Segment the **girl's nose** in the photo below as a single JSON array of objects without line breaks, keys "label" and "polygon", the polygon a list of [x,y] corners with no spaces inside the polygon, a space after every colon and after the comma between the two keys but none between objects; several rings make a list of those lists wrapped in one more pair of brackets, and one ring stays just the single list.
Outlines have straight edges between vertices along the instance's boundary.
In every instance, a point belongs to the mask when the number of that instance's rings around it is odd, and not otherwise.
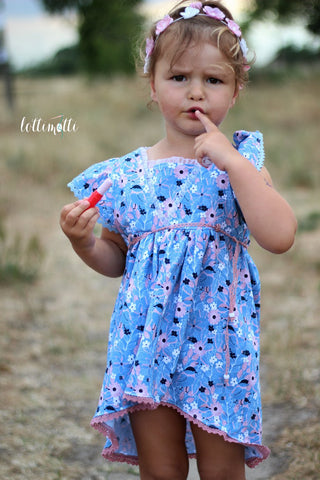
[{"label": "girl's nose", "polygon": [[197,101],[205,99],[204,98],[204,93],[201,85],[200,82],[193,82],[190,86],[188,94],[188,98],[191,100]]}]

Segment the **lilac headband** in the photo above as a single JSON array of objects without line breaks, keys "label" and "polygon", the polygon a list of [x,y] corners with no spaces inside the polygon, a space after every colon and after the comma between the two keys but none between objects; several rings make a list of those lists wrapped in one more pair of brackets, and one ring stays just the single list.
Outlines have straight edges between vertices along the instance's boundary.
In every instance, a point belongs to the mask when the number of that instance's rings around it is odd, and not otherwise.
[{"label": "lilac headband", "polygon": [[[157,22],[155,32],[155,40],[152,36],[146,39],[146,52],[144,68],[144,72],[145,74],[149,73],[150,58],[154,49],[156,41],[162,32],[164,32],[171,24],[184,19],[189,19],[198,15],[205,16],[218,20],[223,24],[237,37],[245,61],[248,53],[248,48],[245,39],[240,39],[241,35],[241,31],[239,25],[235,22],[227,17],[218,7],[203,6],[202,2],[194,2],[185,8],[184,11],[180,12],[180,18],[174,19],[168,15]],[[246,70],[250,69],[250,65],[243,65]],[[200,13],[202,8],[202,13]]]}]

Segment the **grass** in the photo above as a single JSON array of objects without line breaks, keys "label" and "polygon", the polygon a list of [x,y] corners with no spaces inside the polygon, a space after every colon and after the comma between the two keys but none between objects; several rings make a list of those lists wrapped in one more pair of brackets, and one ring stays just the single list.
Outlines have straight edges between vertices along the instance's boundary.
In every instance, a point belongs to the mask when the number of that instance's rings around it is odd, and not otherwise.
[{"label": "grass", "polygon": [[[1,438],[0,452],[4,452],[4,460],[0,462],[0,477],[17,480],[38,478],[57,479],[108,478],[117,467],[125,476],[133,473],[128,466],[115,467],[99,460],[102,439],[88,428],[89,420],[94,411],[104,367],[105,353],[105,317],[110,318],[119,280],[104,279],[88,269],[78,260],[57,226],[61,205],[73,200],[65,185],[74,176],[90,164],[130,151],[140,145],[151,145],[159,139],[164,128],[157,111],[147,108],[149,88],[137,79],[118,78],[108,81],[98,79],[91,83],[80,78],[16,79],[16,109],[12,115],[5,109],[4,99],[0,97],[0,132],[5,141],[0,142],[1,162],[0,218],[4,226],[0,240],[0,267],[12,264],[25,272],[40,259],[37,281],[33,284],[28,276],[22,290],[17,274],[5,273],[7,280],[0,287],[5,294],[1,295],[0,358],[1,417],[4,430]],[[308,412],[306,423],[291,421],[272,442],[272,451],[282,453],[288,460],[283,472],[268,480],[316,479],[319,471],[320,339],[318,314],[320,305],[319,202],[320,168],[318,146],[320,115],[317,100],[320,94],[319,76],[287,79],[281,83],[267,83],[260,80],[256,85],[250,85],[224,123],[223,128],[229,138],[236,129],[261,130],[265,135],[266,163],[275,183],[296,211],[300,226],[294,248],[285,255],[275,256],[263,251],[253,242],[251,249],[260,271],[263,285],[262,356],[264,377],[263,400],[265,405],[286,405],[287,409],[295,413]],[[55,137],[49,134],[20,133],[22,117],[48,119],[62,113],[77,122],[78,132]]]},{"label": "grass", "polygon": [[43,248],[38,237],[34,235],[32,236],[24,243],[20,234],[16,234],[14,238],[8,240],[8,233],[4,227],[0,223],[0,285],[6,286],[18,283],[27,283],[35,281],[39,274],[40,269],[44,254]]}]

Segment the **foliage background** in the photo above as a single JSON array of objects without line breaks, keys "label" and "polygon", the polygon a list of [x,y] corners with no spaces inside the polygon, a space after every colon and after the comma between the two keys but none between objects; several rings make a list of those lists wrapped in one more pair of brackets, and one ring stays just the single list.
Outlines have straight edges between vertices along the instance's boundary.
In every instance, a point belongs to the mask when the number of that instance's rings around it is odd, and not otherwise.
[{"label": "foliage background", "polygon": [[142,0],[92,0],[88,1],[78,0],[57,1],[53,0],[42,0],[43,4],[50,13],[62,12],[70,8],[76,9],[79,19],[79,45],[71,48],[72,55],[68,57],[69,62],[74,65],[74,69],[82,69],[91,74],[112,74],[120,72],[131,73],[135,70],[132,46],[136,44],[141,35],[144,18],[138,12],[138,7]]}]

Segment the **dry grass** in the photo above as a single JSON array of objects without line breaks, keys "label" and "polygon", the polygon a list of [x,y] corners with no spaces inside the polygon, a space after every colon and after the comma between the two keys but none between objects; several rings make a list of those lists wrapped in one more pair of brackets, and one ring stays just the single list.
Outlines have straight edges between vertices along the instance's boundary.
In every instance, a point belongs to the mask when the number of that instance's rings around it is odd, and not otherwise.
[{"label": "dry grass", "polygon": [[[33,235],[37,236],[45,250],[45,260],[36,284],[19,284],[1,287],[0,360],[1,415],[0,476],[4,479],[112,479],[122,471],[125,476],[137,473],[126,466],[115,467],[99,459],[101,437],[87,426],[95,408],[105,361],[105,314],[109,318],[119,282],[103,278],[81,265],[58,228],[58,217],[61,205],[72,199],[65,186],[67,181],[89,164],[129,151],[142,144],[152,144],[158,139],[163,127],[160,117],[147,109],[148,88],[134,79],[98,80],[90,84],[81,78],[41,80],[18,79],[16,83],[17,100],[15,113],[11,115],[6,111],[3,98],[0,105],[1,163],[0,217],[9,237],[18,234],[27,240]],[[253,242],[252,253],[260,268],[263,285],[262,358],[263,370],[263,401],[268,410],[278,412],[280,406],[289,419],[283,429],[277,417],[270,440],[274,455],[282,459],[282,472],[271,478],[277,480],[316,479],[319,471],[320,339],[318,320],[320,289],[319,227],[299,233],[294,248],[286,254],[278,257],[261,250]],[[299,219],[304,220],[319,212],[319,193],[320,171],[318,142],[320,113],[318,106],[320,79],[311,77],[276,85],[264,84],[250,87],[223,126],[228,135],[238,128],[262,130],[265,135],[268,166],[276,184],[293,206]],[[77,121],[78,132],[55,137],[49,134],[22,134],[19,129],[22,117],[48,119],[61,113]]]}]

